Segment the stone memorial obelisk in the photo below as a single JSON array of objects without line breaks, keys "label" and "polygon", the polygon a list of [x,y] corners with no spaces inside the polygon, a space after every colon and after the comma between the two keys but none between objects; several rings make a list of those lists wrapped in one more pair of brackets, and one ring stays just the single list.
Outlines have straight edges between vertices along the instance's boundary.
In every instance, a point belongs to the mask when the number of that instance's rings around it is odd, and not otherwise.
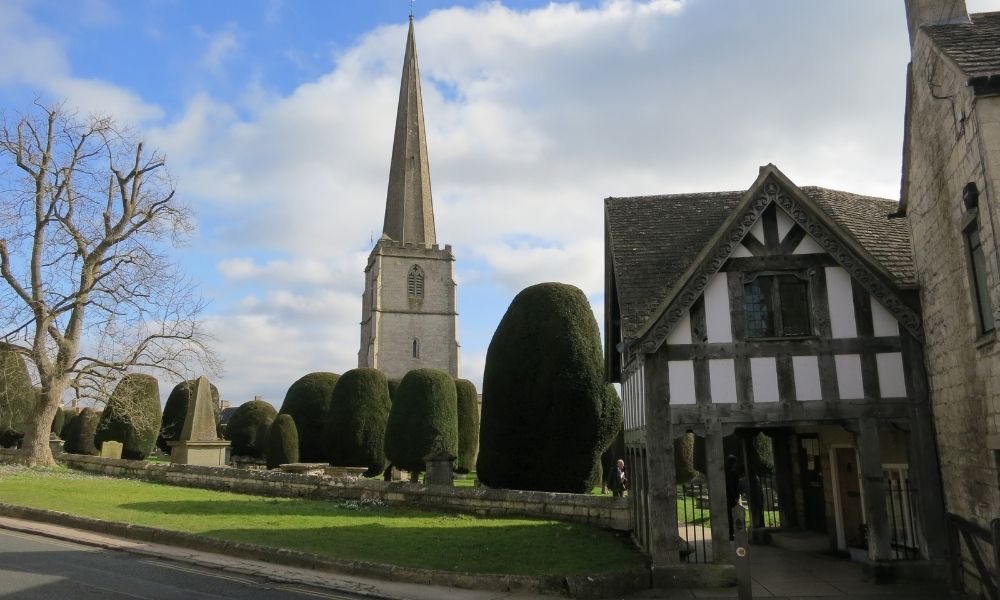
[{"label": "stone memorial obelisk", "polygon": [[193,396],[189,403],[181,433],[177,440],[167,443],[171,448],[171,463],[188,464],[202,466],[226,466],[226,450],[230,445],[229,441],[218,438],[209,380],[203,376],[198,378]]}]

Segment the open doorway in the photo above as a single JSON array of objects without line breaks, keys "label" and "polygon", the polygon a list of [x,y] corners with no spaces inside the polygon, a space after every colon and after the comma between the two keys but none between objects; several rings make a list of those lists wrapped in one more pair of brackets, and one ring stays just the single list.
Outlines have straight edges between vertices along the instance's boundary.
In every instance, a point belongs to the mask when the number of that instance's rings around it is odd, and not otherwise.
[{"label": "open doorway", "polygon": [[824,491],[824,479],[823,458],[820,452],[819,438],[817,434],[799,434],[799,470],[802,484],[803,504],[803,525],[808,530],[820,533],[826,533],[826,505]]}]

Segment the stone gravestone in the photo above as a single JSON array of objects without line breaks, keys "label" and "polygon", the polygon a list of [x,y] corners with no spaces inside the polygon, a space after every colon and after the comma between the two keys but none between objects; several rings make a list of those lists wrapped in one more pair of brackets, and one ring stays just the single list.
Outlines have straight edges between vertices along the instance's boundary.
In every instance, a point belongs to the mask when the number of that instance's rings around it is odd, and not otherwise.
[{"label": "stone gravestone", "polygon": [[100,456],[103,458],[108,458],[121,459],[123,448],[123,443],[115,441],[106,441],[102,443]]},{"label": "stone gravestone", "polygon": [[438,485],[453,486],[453,462],[456,458],[445,445],[443,439],[439,437],[435,441],[431,451],[424,459],[426,466],[424,481],[425,485]]},{"label": "stone gravestone", "polygon": [[167,443],[171,448],[171,463],[188,464],[202,466],[224,466],[226,453],[231,442],[218,438],[209,381],[203,376],[198,378],[195,391],[188,405],[183,427],[177,440]]}]

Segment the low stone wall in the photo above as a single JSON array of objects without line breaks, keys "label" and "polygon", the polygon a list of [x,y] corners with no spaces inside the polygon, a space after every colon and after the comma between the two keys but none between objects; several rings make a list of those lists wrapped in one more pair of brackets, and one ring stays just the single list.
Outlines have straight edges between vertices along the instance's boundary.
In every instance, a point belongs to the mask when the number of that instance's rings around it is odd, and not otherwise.
[{"label": "low stone wall", "polygon": [[[66,454],[60,454],[55,458],[71,468],[96,474],[142,480],[151,482],[249,494],[337,501],[375,499],[387,504],[464,513],[493,517],[524,516],[582,523],[622,531],[629,531],[632,527],[632,517],[629,503],[626,499],[601,496],[506,490],[419,485],[414,483],[342,479],[269,471],[244,470],[226,467],[204,467]],[[17,453],[0,449],[0,460],[9,460]]]}]

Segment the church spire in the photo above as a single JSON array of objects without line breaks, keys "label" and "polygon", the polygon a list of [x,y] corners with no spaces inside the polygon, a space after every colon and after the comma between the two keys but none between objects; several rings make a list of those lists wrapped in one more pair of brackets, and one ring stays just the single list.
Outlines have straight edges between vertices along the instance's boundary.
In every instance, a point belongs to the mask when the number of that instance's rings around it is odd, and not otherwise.
[{"label": "church spire", "polygon": [[411,14],[404,58],[390,169],[383,234],[396,242],[410,242],[428,246],[435,244],[436,240],[430,179],[419,72],[414,36],[413,18]]}]

